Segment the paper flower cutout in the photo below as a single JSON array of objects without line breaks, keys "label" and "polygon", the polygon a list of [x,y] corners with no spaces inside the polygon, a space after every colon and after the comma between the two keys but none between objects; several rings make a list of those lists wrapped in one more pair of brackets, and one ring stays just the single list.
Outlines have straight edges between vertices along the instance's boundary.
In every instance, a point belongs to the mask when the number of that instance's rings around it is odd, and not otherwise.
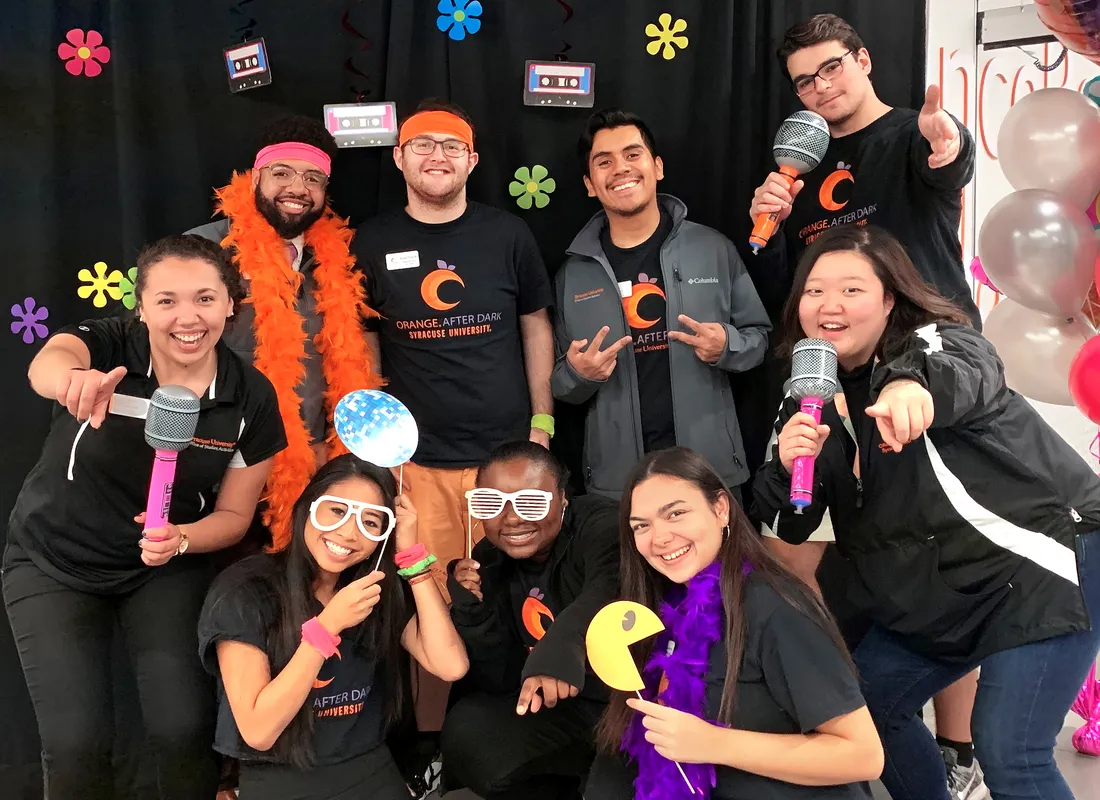
[{"label": "paper flower cutout", "polygon": [[483,10],[481,2],[477,0],[439,0],[437,8],[440,15],[437,19],[437,26],[440,31],[447,32],[450,39],[457,41],[463,40],[467,34],[473,35],[479,31],[481,26],[480,16]]},{"label": "paper flower cutout", "polygon": [[509,183],[509,194],[517,198],[516,202],[519,207],[526,210],[531,208],[533,203],[539,209],[546,207],[550,201],[549,194],[554,192],[556,188],[556,181],[549,177],[548,170],[541,165],[536,165],[529,170],[526,166],[518,168],[514,174],[515,180]]},{"label": "paper flower cutout", "polygon": [[136,295],[135,290],[136,286],[137,266],[129,268],[126,276],[121,278],[119,282],[119,288],[122,293],[122,303],[127,309],[132,310],[136,307]]},{"label": "paper flower cutout", "polygon": [[26,297],[23,305],[16,304],[11,307],[11,312],[15,320],[10,324],[11,332],[17,335],[22,334],[23,343],[32,344],[37,338],[44,339],[49,334],[46,326],[41,324],[41,320],[48,318],[48,309],[44,306],[36,307],[36,302],[34,298]]},{"label": "paper flower cutout", "polygon": [[689,42],[688,37],[677,35],[687,30],[687,21],[683,19],[677,19],[673,24],[672,17],[669,13],[662,13],[658,20],[660,26],[650,23],[646,26],[645,34],[655,39],[647,45],[647,52],[651,55],[655,55],[661,50],[664,60],[670,60],[676,56],[675,46],[686,50]]},{"label": "paper flower cutout", "polygon": [[108,273],[106,263],[101,261],[94,264],[95,275],[85,267],[78,272],[78,279],[86,285],[78,286],[78,296],[82,299],[87,299],[94,296],[93,305],[98,308],[104,308],[107,304],[107,296],[115,300],[122,300],[123,292],[119,285],[124,275],[118,270],[112,270]]},{"label": "paper flower cutout", "polygon": [[66,61],[65,68],[71,75],[94,77],[102,72],[101,65],[110,61],[110,50],[103,43],[103,36],[95,30],[89,30],[86,35],[82,29],[72,29],[66,35],[67,42],[60,43],[57,50],[59,58]]}]

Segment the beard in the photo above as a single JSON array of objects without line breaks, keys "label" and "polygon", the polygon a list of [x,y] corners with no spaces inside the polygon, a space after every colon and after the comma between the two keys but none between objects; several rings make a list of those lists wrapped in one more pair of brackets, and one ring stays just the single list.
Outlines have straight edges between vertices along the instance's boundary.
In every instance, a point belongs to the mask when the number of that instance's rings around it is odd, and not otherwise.
[{"label": "beard", "polygon": [[[319,207],[311,207],[300,215],[290,218],[285,217],[274,201],[265,197],[257,186],[254,193],[256,208],[266,220],[283,239],[293,239],[302,234],[307,230],[320,218],[324,211],[324,206]],[[286,199],[293,199],[311,206],[314,202],[307,196],[303,197],[288,195],[278,195]]]}]

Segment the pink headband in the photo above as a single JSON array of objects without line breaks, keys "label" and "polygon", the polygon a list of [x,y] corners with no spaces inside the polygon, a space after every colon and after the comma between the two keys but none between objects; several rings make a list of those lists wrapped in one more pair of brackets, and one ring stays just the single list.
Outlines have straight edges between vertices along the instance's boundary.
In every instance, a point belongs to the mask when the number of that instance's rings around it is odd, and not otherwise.
[{"label": "pink headband", "polygon": [[307,161],[315,165],[328,176],[331,172],[331,159],[325,152],[314,146],[298,142],[284,142],[268,146],[260,150],[256,157],[253,169],[259,169],[278,159],[287,159]]}]

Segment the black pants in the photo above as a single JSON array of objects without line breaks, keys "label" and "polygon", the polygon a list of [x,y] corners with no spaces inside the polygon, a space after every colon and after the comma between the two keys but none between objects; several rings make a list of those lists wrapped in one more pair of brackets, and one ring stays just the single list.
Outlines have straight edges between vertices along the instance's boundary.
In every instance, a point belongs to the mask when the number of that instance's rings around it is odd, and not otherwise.
[{"label": "black pants", "polygon": [[367,753],[337,764],[318,766],[308,770],[300,770],[286,765],[241,763],[239,800],[365,800],[409,800],[409,790],[387,746],[382,745]]},{"label": "black pants", "polygon": [[518,692],[503,694],[472,693],[457,701],[447,712],[441,736],[442,757],[446,780],[468,788],[486,800],[566,800],[580,797],[580,787],[594,756],[594,730],[606,705],[580,697],[562,700],[553,708],[543,708],[534,714],[516,715]]},{"label": "black pants", "polygon": [[126,595],[99,595],[75,590],[54,580],[10,544],[4,562],[3,589],[5,603],[36,716],[41,740],[47,799],[113,800],[114,795],[111,759],[115,734],[114,681],[111,652],[117,622],[135,675],[161,800],[198,800],[215,796],[218,782],[218,765],[212,746],[215,704],[213,685],[198,659],[196,625],[210,577],[205,568],[164,571]]}]

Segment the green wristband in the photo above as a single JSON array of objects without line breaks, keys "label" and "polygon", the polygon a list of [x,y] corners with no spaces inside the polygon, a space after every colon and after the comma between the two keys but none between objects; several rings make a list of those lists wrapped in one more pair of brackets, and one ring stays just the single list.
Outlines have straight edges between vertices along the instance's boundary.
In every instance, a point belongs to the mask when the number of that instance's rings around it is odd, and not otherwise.
[{"label": "green wristband", "polygon": [[405,578],[411,578],[428,570],[437,560],[434,555],[429,555],[424,559],[408,567],[398,570],[398,575]]},{"label": "green wristband", "polygon": [[553,416],[548,414],[535,414],[531,419],[531,427],[546,432],[552,439],[555,433],[555,421]]}]

